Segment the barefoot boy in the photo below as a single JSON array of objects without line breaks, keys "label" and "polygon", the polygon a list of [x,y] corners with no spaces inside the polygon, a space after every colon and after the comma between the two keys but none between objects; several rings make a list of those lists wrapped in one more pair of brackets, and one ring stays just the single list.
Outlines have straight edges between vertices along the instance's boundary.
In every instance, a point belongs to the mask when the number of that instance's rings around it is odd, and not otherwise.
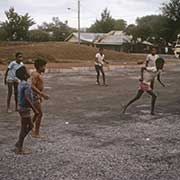
[{"label": "barefoot boy", "polygon": [[104,63],[109,64],[105,59],[105,55],[103,53],[103,48],[100,48],[98,53],[96,54],[95,61],[95,68],[97,75],[97,80],[96,84],[100,85],[99,76],[100,78],[100,72],[101,72],[103,79],[103,85],[106,86],[107,86],[105,77],[104,68],[103,70]]},{"label": "barefoot boy", "polygon": [[[156,68],[156,61],[159,57],[159,55],[157,55],[157,48],[156,47],[152,47],[151,52],[151,54],[147,55],[146,62],[145,63],[145,67],[152,68]],[[154,80],[152,80],[151,85],[152,90],[154,87]]]},{"label": "barefoot boy", "polygon": [[36,59],[34,64],[36,71],[32,73],[31,78],[32,76],[32,82],[33,96],[34,104],[35,108],[39,111],[39,113],[36,117],[36,114],[33,119],[34,125],[34,129],[32,133],[32,136],[35,138],[40,138],[44,136],[40,136],[40,127],[43,114],[42,109],[41,102],[42,104],[42,98],[46,99],[47,101],[49,98],[49,96],[43,92],[44,87],[44,83],[42,75],[45,71],[46,66],[47,62],[43,59],[41,58],[37,58],[39,59]]},{"label": "barefoot boy", "polygon": [[155,63],[156,64],[156,68],[152,67],[151,68],[145,67],[144,66],[141,70],[141,76],[139,89],[137,94],[135,98],[134,98],[124,107],[123,112],[124,114],[126,111],[127,107],[136,101],[142,96],[144,92],[146,92],[152,97],[151,106],[151,114],[154,115],[154,109],[157,96],[154,93],[152,88],[151,87],[151,82],[154,81],[154,80],[156,76],[160,84],[164,87],[165,85],[161,82],[160,78],[160,74],[163,68],[164,64],[164,59],[160,58],[158,58]]},{"label": "barefoot boy", "polygon": [[22,59],[23,61],[23,56],[21,52],[17,52],[15,57],[17,58],[9,64],[5,74],[4,80],[4,84],[8,86],[8,90],[7,105],[7,112],[11,112],[10,108],[10,104],[13,88],[14,88],[15,107],[16,112],[17,111],[17,107],[18,103],[17,96],[18,80],[16,76],[16,70],[22,66],[23,66]]},{"label": "barefoot boy", "polygon": [[17,77],[20,81],[18,88],[18,100],[19,110],[18,110],[21,117],[21,128],[18,141],[17,142],[15,145],[16,147],[16,153],[19,154],[24,154],[31,153],[23,149],[23,144],[24,140],[28,133],[32,130],[33,126],[33,125],[30,112],[31,112],[31,108],[37,116],[38,112],[34,106],[33,105],[33,96],[31,87],[27,82],[27,81],[30,76],[25,67],[23,66],[16,71],[16,75]]}]

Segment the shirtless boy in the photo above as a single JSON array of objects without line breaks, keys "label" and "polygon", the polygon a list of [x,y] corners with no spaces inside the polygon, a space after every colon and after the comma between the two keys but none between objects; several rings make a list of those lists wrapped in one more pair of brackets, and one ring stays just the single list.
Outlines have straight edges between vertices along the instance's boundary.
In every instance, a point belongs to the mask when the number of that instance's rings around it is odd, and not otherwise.
[{"label": "shirtless boy", "polygon": [[48,100],[49,98],[49,97],[44,91],[44,83],[42,75],[45,71],[46,66],[47,62],[42,58],[37,58],[35,61],[34,66],[36,70],[37,71],[33,72],[31,76],[32,80],[32,84],[31,84],[33,92],[33,96],[34,104],[35,108],[39,111],[39,114],[34,116],[33,120],[34,124],[34,128],[32,132],[32,137],[37,138],[42,138],[44,137],[40,135],[40,130],[41,122],[43,114],[42,109],[42,99]]}]

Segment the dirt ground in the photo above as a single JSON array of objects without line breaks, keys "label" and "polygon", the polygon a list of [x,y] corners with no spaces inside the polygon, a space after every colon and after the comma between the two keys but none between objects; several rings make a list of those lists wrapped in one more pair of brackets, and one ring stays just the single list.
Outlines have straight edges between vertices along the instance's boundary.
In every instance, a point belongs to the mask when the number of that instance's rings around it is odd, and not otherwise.
[{"label": "dirt ground", "polygon": [[44,116],[42,128],[42,133],[48,136],[48,140],[38,140],[34,139],[29,135],[25,141],[25,146],[32,149],[32,155],[22,156],[15,155],[12,151],[18,136],[20,125],[18,114],[14,112],[9,114],[5,113],[6,95],[6,88],[3,84],[2,76],[0,76],[0,176],[0,180],[180,180],[180,109],[179,85],[180,77],[179,75],[180,63],[173,65],[167,65],[163,74],[162,79],[166,84],[166,88],[161,87],[157,82],[155,85],[155,91],[158,96],[156,107],[156,116],[149,115],[150,109],[150,99],[148,95],[144,94],[143,98],[129,108],[126,115],[121,114],[121,110],[122,106],[135,95],[138,86],[139,68],[118,68],[112,71],[106,71],[109,87],[95,86],[95,71],[48,73],[44,75],[46,85],[45,90],[50,94],[51,100],[43,102],[44,110]]}]

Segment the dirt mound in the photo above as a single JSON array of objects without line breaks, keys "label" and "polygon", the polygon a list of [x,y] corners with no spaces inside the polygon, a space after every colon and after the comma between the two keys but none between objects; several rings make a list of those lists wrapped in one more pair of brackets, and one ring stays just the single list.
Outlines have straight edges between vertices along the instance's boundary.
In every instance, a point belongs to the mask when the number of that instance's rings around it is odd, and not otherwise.
[{"label": "dirt mound", "polygon": [[[93,61],[94,59],[95,54],[98,50],[96,48],[84,45],[70,44],[72,43],[57,42],[35,43],[20,42],[2,43],[1,41],[0,46],[0,63],[7,64],[9,60],[11,60],[14,58],[14,54],[19,51],[23,52],[25,59],[26,63],[33,63],[34,60],[38,55],[47,59],[49,63],[83,63],[87,64]],[[114,51],[109,50],[105,50],[106,59],[116,63],[129,62],[135,62],[139,61],[144,60],[144,55],[134,55],[125,53],[121,53]]]}]

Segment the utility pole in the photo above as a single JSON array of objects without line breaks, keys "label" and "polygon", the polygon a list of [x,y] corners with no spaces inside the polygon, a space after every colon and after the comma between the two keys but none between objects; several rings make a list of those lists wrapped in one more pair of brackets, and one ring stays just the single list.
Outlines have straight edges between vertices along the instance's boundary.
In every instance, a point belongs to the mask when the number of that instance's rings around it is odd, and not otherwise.
[{"label": "utility pole", "polygon": [[80,0],[78,0],[78,43],[79,45],[81,40],[80,39]]}]

